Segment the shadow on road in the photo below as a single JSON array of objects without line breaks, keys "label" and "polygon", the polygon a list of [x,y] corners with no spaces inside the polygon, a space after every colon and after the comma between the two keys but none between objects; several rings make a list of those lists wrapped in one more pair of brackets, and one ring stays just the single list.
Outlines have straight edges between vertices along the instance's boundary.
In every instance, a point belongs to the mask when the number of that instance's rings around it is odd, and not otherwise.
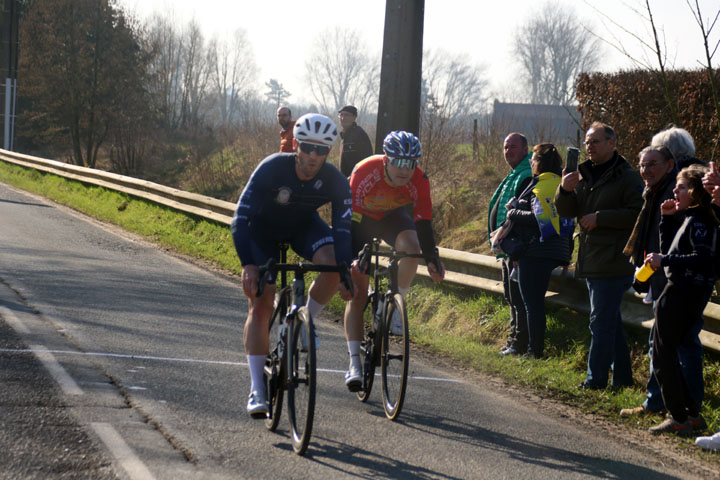
[{"label": "shadow on road", "polygon": [[[411,429],[431,435],[436,435],[451,441],[464,443],[480,449],[488,449],[505,454],[509,462],[522,462],[555,472],[561,478],[580,476],[604,478],[651,478],[661,480],[668,480],[682,478],[661,473],[649,468],[621,461],[580,453],[546,445],[448,418],[405,410],[397,423]],[[364,449],[340,443],[328,438],[316,437],[305,457],[345,475],[353,475],[359,478],[387,478],[452,479],[460,478],[394,459],[391,451],[383,455]],[[362,468],[364,472],[352,472],[342,468],[342,463]],[[290,444],[276,446],[282,449],[291,449]],[[479,478],[483,477],[482,472],[477,472]]]}]

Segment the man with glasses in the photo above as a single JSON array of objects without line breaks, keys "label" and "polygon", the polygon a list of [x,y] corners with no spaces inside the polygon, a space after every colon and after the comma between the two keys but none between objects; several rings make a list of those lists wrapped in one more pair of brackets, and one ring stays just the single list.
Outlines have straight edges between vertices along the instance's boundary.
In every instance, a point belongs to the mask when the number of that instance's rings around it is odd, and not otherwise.
[{"label": "man with glasses", "polygon": [[[403,131],[393,131],[384,138],[383,148],[385,155],[372,156],[357,164],[352,173],[350,181],[353,209],[351,229],[353,254],[357,254],[373,237],[380,238],[400,252],[424,254],[431,280],[438,282],[444,278],[444,267],[439,259],[433,235],[432,222],[432,209],[429,179],[417,165],[422,152],[419,139],[411,133]],[[364,332],[362,316],[365,305],[369,280],[367,273],[360,272],[356,260],[351,269],[356,296],[347,304],[345,314],[345,329],[350,359],[350,366],[345,378],[346,385],[351,392],[359,391],[362,383],[362,369],[360,355],[360,347]],[[399,262],[398,285],[400,294],[405,296],[415,275],[419,261],[417,258],[404,258]],[[402,320],[393,318],[391,325],[391,334],[402,334]],[[410,205],[413,212],[412,217],[409,209]]]},{"label": "man with glasses", "polygon": [[620,307],[624,294],[632,284],[634,268],[623,253],[642,205],[643,179],[616,150],[616,135],[611,126],[595,121],[586,133],[585,144],[589,161],[580,164],[577,171],[569,172],[563,171],[563,177],[555,196],[555,204],[560,215],[564,217],[577,217],[580,232],[578,258],[575,272],[578,277],[585,278],[590,300],[590,322],[591,340],[586,378],[580,387],[587,389],[601,389],[607,386],[610,368],[613,372],[611,384],[616,387],[632,386],[632,374],[629,351],[622,323]]},{"label": "man with glasses", "polygon": [[[241,194],[231,226],[234,245],[243,266],[242,277],[242,290],[249,300],[248,314],[244,329],[244,341],[251,377],[251,385],[247,411],[254,418],[264,418],[268,410],[263,368],[269,349],[268,322],[272,312],[275,289],[273,277],[261,296],[257,297],[258,267],[273,258],[279,261],[279,243],[287,242],[298,255],[317,264],[335,265],[344,262],[349,266],[351,258],[350,241],[351,199],[348,181],[333,165],[325,161],[337,137],[337,129],[331,118],[312,113],[301,116],[296,122],[293,128],[295,153],[276,153],[265,158],[254,171]],[[316,317],[338,289],[339,277],[338,273],[320,273],[310,287],[307,306],[311,316]],[[332,204],[332,230],[320,217],[316,209],[327,203]],[[340,294],[345,301],[350,300],[350,292],[340,283]]]},{"label": "man with glasses", "polygon": [[343,174],[349,177],[356,164],[373,154],[372,144],[367,134],[356,122],[358,114],[357,107],[350,105],[342,107],[339,111],[338,118],[340,122],[342,131],[340,133],[342,140],[340,165],[340,169]]}]

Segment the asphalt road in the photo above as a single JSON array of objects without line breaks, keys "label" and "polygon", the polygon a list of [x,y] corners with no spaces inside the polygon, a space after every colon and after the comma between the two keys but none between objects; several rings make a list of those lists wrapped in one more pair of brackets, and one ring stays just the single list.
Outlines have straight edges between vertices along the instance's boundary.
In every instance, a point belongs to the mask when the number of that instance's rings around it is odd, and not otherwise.
[{"label": "asphalt road", "polygon": [[305,457],[293,455],[285,417],[276,433],[267,432],[263,422],[250,419],[244,411],[249,379],[242,349],[242,325],[247,307],[236,279],[184,261],[117,229],[99,224],[79,214],[0,184],[0,447],[10,454],[0,455],[0,478],[254,479],[275,478],[418,478],[422,479],[707,478],[707,473],[683,467],[682,455],[656,453],[573,418],[556,415],[480,377],[445,368],[428,356],[412,356],[408,393],[400,420],[391,423],[384,417],[377,389],[367,404],[361,404],[344,388],[343,377],[347,362],[342,328],[325,315],[317,321],[320,337],[318,397],[312,441]]}]

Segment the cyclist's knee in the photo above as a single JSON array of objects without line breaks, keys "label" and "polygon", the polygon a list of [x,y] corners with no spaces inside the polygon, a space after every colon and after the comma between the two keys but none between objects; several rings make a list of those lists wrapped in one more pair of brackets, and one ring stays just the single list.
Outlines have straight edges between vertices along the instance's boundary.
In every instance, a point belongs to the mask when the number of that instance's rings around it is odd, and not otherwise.
[{"label": "cyclist's knee", "polygon": [[334,265],[336,264],[334,248],[333,244],[328,244],[319,248],[313,255],[312,259],[312,263],[319,265]]},{"label": "cyclist's knee", "polygon": [[416,230],[404,230],[397,235],[395,242],[395,249],[400,252],[411,253],[420,253],[420,246]]}]

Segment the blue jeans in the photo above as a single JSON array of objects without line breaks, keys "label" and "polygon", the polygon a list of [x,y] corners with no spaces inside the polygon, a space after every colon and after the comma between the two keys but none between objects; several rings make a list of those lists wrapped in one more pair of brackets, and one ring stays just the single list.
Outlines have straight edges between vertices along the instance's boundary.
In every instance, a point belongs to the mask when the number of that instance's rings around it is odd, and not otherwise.
[{"label": "blue jeans", "polygon": [[608,371],[613,368],[612,386],[632,386],[632,374],[630,356],[621,316],[620,307],[624,294],[632,284],[632,275],[623,277],[595,278],[587,278],[586,283],[588,288],[590,301],[590,323],[589,327],[592,335],[588,360],[587,376],[585,383],[594,388],[605,388],[608,383]]},{"label": "blue jeans", "polygon": [[[698,335],[703,326],[702,318],[694,323],[678,348],[678,357],[682,371],[693,399],[696,403],[699,411],[704,398],[703,361],[703,347]],[[647,385],[647,395],[643,405],[646,409],[655,412],[662,410],[665,406],[657,380],[655,376],[652,360],[653,337],[655,326],[651,330],[649,339],[650,375]]]},{"label": "blue jeans", "polygon": [[527,353],[538,358],[543,355],[546,324],[545,305],[544,301],[552,271],[560,265],[561,261],[546,258],[522,257],[519,261],[519,287],[526,310],[528,338],[528,348]]}]

